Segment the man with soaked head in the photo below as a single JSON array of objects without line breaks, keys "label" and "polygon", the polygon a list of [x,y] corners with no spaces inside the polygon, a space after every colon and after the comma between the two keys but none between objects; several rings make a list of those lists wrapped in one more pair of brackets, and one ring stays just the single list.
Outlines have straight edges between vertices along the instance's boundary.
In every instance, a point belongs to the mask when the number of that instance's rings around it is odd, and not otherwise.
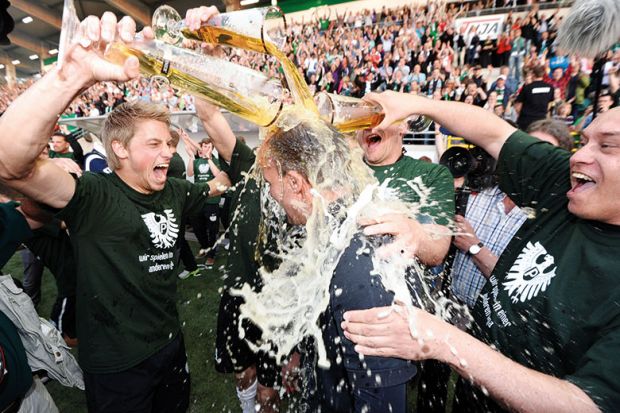
[{"label": "man with soaked head", "polygon": [[[296,242],[297,246],[284,252],[286,258],[293,256],[301,249],[310,248],[307,253],[316,257],[314,264],[302,263],[294,265],[309,269],[312,278],[327,276],[329,301],[325,310],[319,308],[322,300],[307,304],[311,309],[304,310],[313,326],[317,321],[312,316],[317,316],[330,367],[315,367],[316,388],[307,390],[309,411],[341,411],[353,408],[357,411],[380,412],[406,412],[406,383],[415,375],[416,369],[412,364],[400,359],[372,357],[361,360],[355,352],[351,342],[344,337],[341,327],[343,313],[348,310],[370,308],[381,303],[388,306],[394,300],[394,293],[385,289],[377,276],[372,276],[373,270],[372,252],[359,253],[372,241],[357,230],[341,245],[329,242],[330,229],[346,233],[344,221],[367,184],[373,182],[372,175],[361,162],[359,150],[352,150],[345,137],[319,119],[310,119],[272,129],[259,149],[258,162],[272,198],[282,206],[291,225],[305,227],[307,237]],[[331,268],[323,257],[330,256],[329,249],[340,250],[339,258]],[[313,381],[306,377],[303,385],[310,385]],[[320,271],[333,269],[333,275]],[[311,359],[310,354],[304,353],[302,357]],[[296,275],[307,274],[304,269]],[[264,283],[269,284],[269,276]],[[315,295],[321,293],[313,289]],[[294,115],[288,114],[290,120]]]}]

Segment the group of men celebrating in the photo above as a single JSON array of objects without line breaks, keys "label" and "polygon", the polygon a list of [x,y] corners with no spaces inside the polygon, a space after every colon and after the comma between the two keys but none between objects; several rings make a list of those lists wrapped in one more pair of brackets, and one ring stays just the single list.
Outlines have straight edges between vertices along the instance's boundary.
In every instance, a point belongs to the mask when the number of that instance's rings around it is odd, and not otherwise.
[{"label": "group of men celebrating", "polygon": [[[358,134],[365,162],[379,182],[388,181],[404,202],[417,203],[421,196],[406,183],[417,177],[430,189],[431,203],[417,216],[390,214],[363,226],[351,243],[354,253],[344,252],[334,273],[342,292],[331,291],[326,315],[319,320],[332,364],[328,370],[318,367],[303,380],[316,381],[306,403],[308,411],[406,411],[405,384],[417,373],[414,365],[406,361],[437,360],[458,372],[454,411],[613,411],[620,399],[617,381],[620,365],[613,355],[620,339],[619,294],[613,263],[620,234],[620,213],[616,201],[620,188],[620,108],[601,114],[583,133],[583,147],[573,155],[534,138],[479,108],[454,102],[432,101],[416,96],[387,92],[365,98],[382,106],[386,117],[378,127]],[[83,21],[84,37],[65,54],[63,61],[13,103],[0,119],[0,179],[10,187],[51,210],[67,224],[77,267],[77,328],[80,363],[84,371],[88,409],[93,412],[136,411],[186,411],[189,405],[190,377],[176,304],[178,241],[183,217],[208,210],[208,199],[240,180],[255,161],[255,154],[233,135],[218,109],[201,101],[196,110],[226,167],[214,180],[198,184],[166,176],[173,156],[168,111],[151,103],[125,103],[110,113],[101,132],[112,174],[70,175],[51,162],[39,159],[60,114],[82,90],[98,81],[131,79],[139,74],[138,59],[130,56],[120,67],[103,60],[101,44],[134,38],[135,23],[127,16],[118,22],[112,13],[105,13],[101,19],[92,16]],[[408,311],[372,276],[372,261],[364,263],[357,240],[380,234],[391,234],[390,252],[413,257],[429,267],[441,264],[450,246],[450,218],[454,210],[452,177],[446,168],[403,157],[399,120],[420,113],[486,150],[498,162],[499,188],[518,205],[534,211],[500,257],[473,308],[474,327],[467,333],[421,308]],[[240,185],[230,205],[244,210],[232,224],[227,287],[223,293],[218,320],[216,365],[219,371],[235,373],[239,398],[245,411],[278,409],[278,388],[307,348],[301,345],[287,361],[283,378],[272,353],[254,352],[247,342],[261,339],[255,326],[243,325],[247,335],[241,339],[237,322],[242,299],[228,291],[246,282],[260,290],[262,269],[276,269],[280,263],[269,261],[269,236],[259,238],[260,179]],[[302,121],[295,128],[271,128],[258,152],[258,166],[274,200],[280,204],[292,226],[306,226],[318,199],[338,204],[337,190],[348,185],[339,181],[326,189],[321,162],[320,142],[327,142],[345,168],[358,155],[331,126]],[[189,10],[186,23],[196,26],[218,13],[214,7]]]}]

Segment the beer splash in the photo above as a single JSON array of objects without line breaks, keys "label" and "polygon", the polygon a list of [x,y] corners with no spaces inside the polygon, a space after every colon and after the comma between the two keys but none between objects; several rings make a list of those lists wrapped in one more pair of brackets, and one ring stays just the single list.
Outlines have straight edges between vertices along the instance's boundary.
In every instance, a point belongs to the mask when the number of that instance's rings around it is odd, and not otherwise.
[{"label": "beer splash", "polygon": [[318,113],[312,94],[299,70],[291,60],[271,42],[261,40],[261,39],[244,35],[224,28],[215,26],[203,25],[197,30],[193,31],[185,27],[181,31],[184,37],[194,40],[203,41],[209,43],[238,48],[259,53],[266,53],[273,56],[282,66],[286,81],[293,97],[295,104],[315,113]]},{"label": "beer splash", "polygon": [[[373,219],[387,213],[402,213],[414,219],[428,200],[425,196],[417,204],[406,204],[399,199],[396,191],[388,188],[389,180],[379,186],[370,169],[364,164],[361,149],[354,143],[349,144],[343,137],[317,119],[311,120],[292,116],[286,108],[277,122],[277,127],[288,130],[301,124],[311,130],[313,148],[296,148],[308,155],[302,168],[312,186],[312,209],[305,224],[303,237],[278,220],[281,209],[270,207],[263,208],[263,213],[273,217],[264,221],[271,223],[270,230],[279,233],[279,247],[277,253],[281,263],[278,268],[270,272],[263,268],[259,271],[264,285],[259,293],[248,283],[230,293],[244,297],[245,302],[241,307],[241,318],[250,320],[262,330],[261,343],[248,343],[255,350],[263,350],[282,362],[306,337],[312,337],[316,345],[319,366],[326,367],[338,360],[328,360],[319,319],[328,307],[332,277],[342,255],[361,230],[357,223],[360,218]],[[386,258],[378,256],[374,246],[378,241],[362,237],[365,245],[357,254],[371,252],[374,268],[372,274],[359,274],[363,277],[379,276],[385,289],[395,294],[395,300],[404,304],[411,309],[416,306],[442,305],[433,299],[421,268],[414,259],[399,256]],[[273,205],[274,201],[266,190],[262,191],[263,205]],[[412,284],[415,288],[416,295],[413,300],[410,292]],[[431,190],[422,187],[421,194],[429,194]],[[239,322],[241,338],[245,334]],[[347,294],[345,285],[341,294]],[[442,313],[438,308],[434,313]],[[422,185],[420,180],[415,185]]]}]

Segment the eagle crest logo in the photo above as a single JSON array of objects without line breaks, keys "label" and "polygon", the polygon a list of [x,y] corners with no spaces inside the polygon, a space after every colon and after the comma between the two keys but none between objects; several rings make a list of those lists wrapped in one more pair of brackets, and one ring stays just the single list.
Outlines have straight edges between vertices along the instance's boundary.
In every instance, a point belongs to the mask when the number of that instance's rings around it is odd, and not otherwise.
[{"label": "eagle crest logo", "polygon": [[151,240],[154,246],[161,249],[166,248],[170,248],[175,245],[179,232],[179,228],[174,215],[172,209],[166,209],[163,214],[157,214],[152,212],[141,215],[150,233]]},{"label": "eagle crest logo", "polygon": [[534,244],[528,242],[526,246],[520,254],[509,271],[503,284],[504,289],[507,290],[510,297],[513,303],[519,302],[524,302],[535,297],[542,291],[544,292],[549,285],[556,274],[556,268],[554,257],[547,253],[546,249],[538,242]]}]

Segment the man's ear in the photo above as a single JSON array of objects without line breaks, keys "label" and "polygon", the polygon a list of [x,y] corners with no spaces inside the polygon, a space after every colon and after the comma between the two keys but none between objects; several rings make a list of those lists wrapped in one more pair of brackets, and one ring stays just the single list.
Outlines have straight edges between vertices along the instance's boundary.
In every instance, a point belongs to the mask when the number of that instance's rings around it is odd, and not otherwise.
[{"label": "man's ear", "polygon": [[303,175],[296,171],[290,171],[286,173],[285,180],[286,183],[294,194],[298,194],[302,192],[307,183],[306,179]]},{"label": "man's ear", "polygon": [[128,157],[128,151],[124,145],[119,141],[117,140],[113,140],[112,143],[112,149],[119,160],[122,159],[127,159]]}]

